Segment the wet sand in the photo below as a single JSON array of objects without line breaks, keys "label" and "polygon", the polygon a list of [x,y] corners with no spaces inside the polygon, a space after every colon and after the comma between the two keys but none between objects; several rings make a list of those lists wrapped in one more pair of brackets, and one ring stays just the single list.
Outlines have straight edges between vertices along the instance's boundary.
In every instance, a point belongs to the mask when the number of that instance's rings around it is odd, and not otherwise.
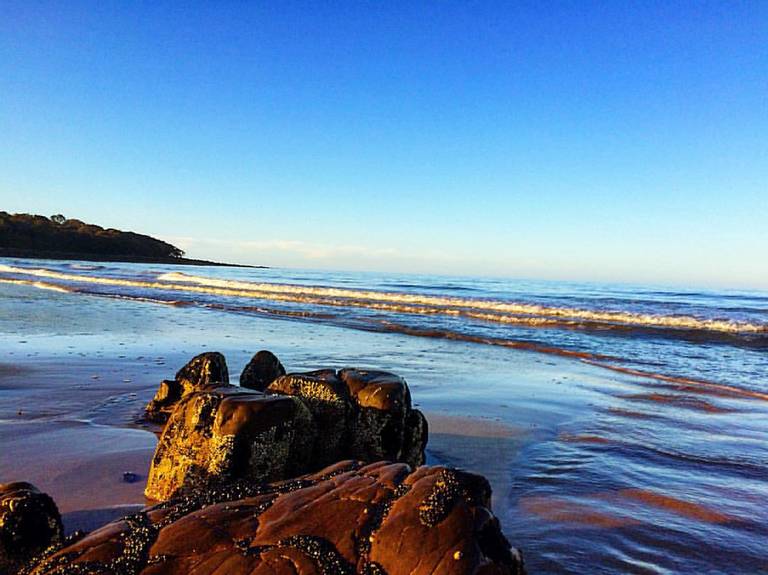
[{"label": "wet sand", "polygon": [[[68,532],[77,529],[89,529],[129,512],[133,506],[144,505],[143,484],[156,441],[154,433],[133,425],[136,410],[151,391],[151,384],[141,385],[142,377],[152,377],[141,363],[115,362],[82,358],[66,360],[25,358],[19,366],[6,363],[0,367],[0,441],[3,455],[0,459],[0,482],[23,480],[31,482],[54,498],[62,514]],[[136,481],[128,483],[122,477],[125,472],[136,473]]]},{"label": "wet sand", "polygon": [[[142,495],[156,441],[156,426],[137,422],[146,403],[153,394],[160,379],[170,377],[180,365],[168,365],[166,361],[100,360],[77,358],[62,363],[42,360],[28,361],[23,365],[0,364],[0,388],[3,392],[0,408],[0,442],[6,455],[0,461],[0,482],[23,480],[31,482],[54,498],[63,516],[66,530],[91,529],[153,502]],[[446,464],[483,473],[496,487],[495,496],[508,491],[509,477],[506,466],[516,453],[528,432],[488,419],[463,417],[426,412],[431,431],[427,458],[430,464]],[[123,476],[131,473],[127,482]]]},{"label": "wet sand", "polygon": [[504,509],[510,506],[509,496],[512,484],[511,464],[524,444],[532,439],[530,429],[512,426],[490,419],[462,417],[425,412],[429,425],[429,443],[427,449],[427,464],[444,464],[483,474],[493,487],[492,504],[494,509]]}]

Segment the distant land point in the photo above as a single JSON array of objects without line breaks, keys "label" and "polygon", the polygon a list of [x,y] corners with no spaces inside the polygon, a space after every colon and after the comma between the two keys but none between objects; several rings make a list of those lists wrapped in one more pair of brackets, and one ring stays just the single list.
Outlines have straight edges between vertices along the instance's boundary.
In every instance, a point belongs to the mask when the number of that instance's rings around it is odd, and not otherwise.
[{"label": "distant land point", "polygon": [[0,257],[43,259],[143,263],[260,268],[267,267],[184,258],[185,252],[178,247],[151,236],[88,224],[80,220],[65,218],[61,213],[49,217],[24,213],[11,214],[0,210]]}]

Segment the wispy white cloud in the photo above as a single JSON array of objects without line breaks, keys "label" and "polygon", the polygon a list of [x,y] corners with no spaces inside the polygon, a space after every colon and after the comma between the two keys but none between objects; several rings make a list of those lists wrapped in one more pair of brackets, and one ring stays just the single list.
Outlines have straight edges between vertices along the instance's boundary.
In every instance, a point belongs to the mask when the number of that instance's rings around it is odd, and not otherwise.
[{"label": "wispy white cloud", "polygon": [[167,239],[187,252],[203,248],[207,250],[214,249],[224,252],[248,253],[259,254],[268,253],[273,254],[277,253],[288,254],[311,260],[320,260],[351,257],[372,258],[382,258],[397,257],[401,254],[397,249],[389,247],[373,247],[349,244],[311,243],[299,240],[272,239],[266,240],[230,240],[210,238],[172,237]]}]

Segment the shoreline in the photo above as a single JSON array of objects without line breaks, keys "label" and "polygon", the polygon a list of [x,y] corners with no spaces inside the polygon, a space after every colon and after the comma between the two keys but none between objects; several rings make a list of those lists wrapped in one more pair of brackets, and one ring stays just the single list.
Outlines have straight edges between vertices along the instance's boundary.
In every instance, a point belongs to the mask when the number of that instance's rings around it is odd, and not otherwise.
[{"label": "shoreline", "polygon": [[[183,364],[177,364],[180,354],[164,354],[162,358],[98,358],[89,353],[88,357],[76,356],[63,361],[58,358],[24,358],[0,363],[0,443],[5,451],[15,456],[0,461],[0,482],[28,481],[53,497],[63,517],[65,531],[90,530],[156,502],[146,498],[143,491],[161,427],[138,420],[161,379],[169,377]],[[430,427],[430,437],[426,450],[427,464],[457,466],[483,475],[493,484],[493,504],[498,507],[512,484],[505,467],[530,437],[530,431],[486,417],[454,414],[441,409],[427,409],[425,414]],[[127,472],[134,474],[129,483],[122,476]]]},{"label": "shoreline", "polygon": [[[271,349],[291,372],[356,366],[393,372],[407,379],[414,403],[431,424],[426,463],[464,468],[488,478],[493,491],[492,509],[509,541],[523,549],[531,572],[581,572],[588,557],[590,573],[628,572],[639,558],[660,571],[694,573],[708,567],[754,568],[763,555],[760,539],[766,532],[764,465],[765,401],[677,381],[661,381],[606,369],[575,359],[451,340],[409,337],[399,333],[359,331],[322,323],[224,313],[212,308],[147,305],[129,300],[74,296],[25,286],[2,285],[6,314],[0,316],[3,353],[0,357],[0,444],[13,458],[0,458],[0,482],[21,479],[37,484],[61,505],[67,529],[90,529],[142,506],[147,467],[157,440],[152,428],[133,421],[164,380],[170,377],[193,356],[204,351],[220,351],[226,356],[232,383],[256,350]],[[717,539],[717,559],[701,551],[702,533]],[[132,484],[122,480],[124,471],[140,475]]]},{"label": "shoreline", "polygon": [[0,258],[17,259],[62,260],[97,262],[103,262],[151,264],[194,266],[229,267],[257,269],[270,269],[269,266],[228,263],[186,258],[154,258],[141,256],[123,255],[110,255],[52,251],[34,251],[0,247]]}]

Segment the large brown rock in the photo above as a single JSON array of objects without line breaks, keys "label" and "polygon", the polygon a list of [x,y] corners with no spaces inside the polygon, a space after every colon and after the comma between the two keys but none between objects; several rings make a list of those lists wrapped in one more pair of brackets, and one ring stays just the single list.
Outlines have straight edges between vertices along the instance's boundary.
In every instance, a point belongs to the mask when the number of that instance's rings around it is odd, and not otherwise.
[{"label": "large brown rock", "polygon": [[240,377],[239,383],[241,387],[263,391],[276,379],[281,376],[286,374],[286,370],[276,356],[268,350],[261,350],[255,354],[245,367]]},{"label": "large brown rock", "polygon": [[339,371],[323,370],[299,374],[291,374],[278,378],[267,388],[268,392],[291,395],[303,399],[323,432],[318,438],[317,450],[324,464],[347,458],[369,461],[385,459],[405,462],[414,467],[424,463],[424,450],[427,440],[427,423],[420,411],[412,409],[409,389],[404,379],[387,372],[356,369],[344,369]]},{"label": "large brown rock", "polygon": [[315,469],[349,457],[347,448],[350,441],[350,426],[352,405],[346,388],[333,369],[326,369],[300,374],[291,374],[277,378],[267,389],[269,393],[293,396],[301,399],[312,415],[319,432],[315,437],[313,452],[316,460]]},{"label": "large brown rock", "polygon": [[165,423],[176,404],[183,398],[193,392],[229,384],[228,370],[224,356],[217,352],[207,352],[196,356],[178,371],[174,380],[163,380],[155,396],[146,407],[145,415],[148,420],[160,423]]},{"label": "large brown rock", "polygon": [[426,442],[426,422],[420,412],[412,410],[410,392],[404,379],[388,372],[353,369],[344,369],[338,372],[340,379],[344,382],[354,406],[351,430],[350,457],[369,461],[383,459],[407,462],[416,467],[423,462],[423,452]]},{"label": "large brown rock", "polygon": [[165,500],[182,487],[243,478],[260,482],[284,479],[319,469],[334,462],[349,459],[371,462],[381,460],[401,461],[415,467],[423,463],[428,431],[426,421],[421,413],[411,407],[410,394],[405,380],[390,373],[355,369],[327,370],[279,376],[262,393],[224,384],[208,384],[199,391],[187,393],[173,404],[174,409],[159,441],[152,463],[145,492],[150,499]]},{"label": "large brown rock", "polygon": [[220,386],[213,390],[191,393],[179,401],[162,433],[152,461],[145,492],[150,499],[165,500],[181,487],[199,486],[215,481],[229,481],[244,477],[259,482],[288,478],[307,471],[307,465],[311,462],[315,428],[311,415],[299,398],[245,391],[235,386]]},{"label": "large brown rock", "polygon": [[62,525],[59,512],[53,500],[46,494],[41,492],[31,484],[24,482],[0,484],[0,574],[13,574],[34,555],[38,554],[50,545],[61,543],[63,534]]},{"label": "large brown rock", "polygon": [[262,575],[322,575],[358,573],[370,575],[472,574],[507,575],[524,573],[521,555],[509,545],[490,509],[490,489],[484,478],[442,467],[423,467],[412,473],[407,465],[382,462],[365,466],[346,461],[312,475],[271,485],[241,482],[205,490],[174,499],[104,527],[31,563],[29,575],[130,573],[140,575],[172,574],[207,575],[241,574]]}]

